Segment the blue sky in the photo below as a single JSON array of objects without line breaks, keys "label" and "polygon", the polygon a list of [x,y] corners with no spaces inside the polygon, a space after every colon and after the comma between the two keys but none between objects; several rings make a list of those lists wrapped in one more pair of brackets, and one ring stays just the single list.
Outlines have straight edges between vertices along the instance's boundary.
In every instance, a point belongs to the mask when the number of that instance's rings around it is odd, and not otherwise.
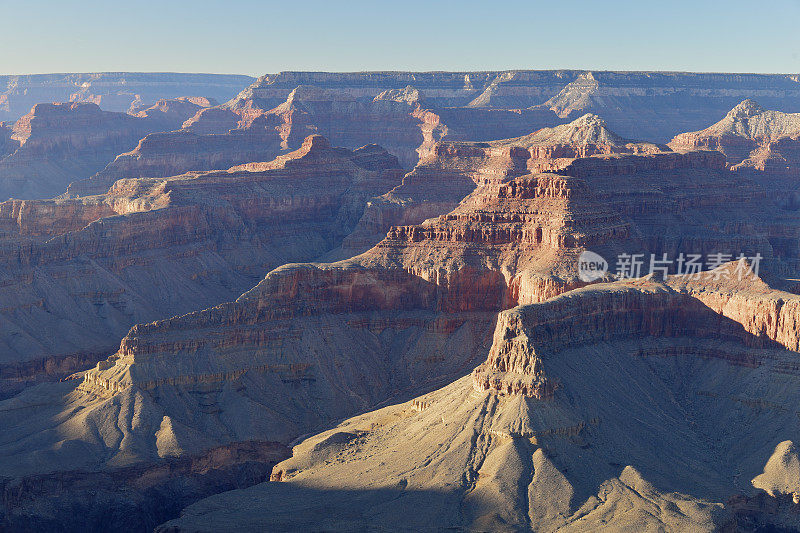
[{"label": "blue sky", "polygon": [[676,70],[742,72],[800,72],[800,0],[635,2],[619,0],[593,1],[423,1],[413,0],[335,1],[175,0],[99,1],[27,0],[0,0],[0,74],[55,72],[134,71],[212,72],[256,75],[284,70],[356,71],[361,70],[421,70],[540,69]]}]

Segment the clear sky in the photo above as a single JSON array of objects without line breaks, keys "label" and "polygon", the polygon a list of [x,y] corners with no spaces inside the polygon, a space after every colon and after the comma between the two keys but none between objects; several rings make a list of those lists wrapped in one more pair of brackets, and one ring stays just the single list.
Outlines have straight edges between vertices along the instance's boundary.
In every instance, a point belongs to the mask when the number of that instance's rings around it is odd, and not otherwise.
[{"label": "clear sky", "polygon": [[284,70],[315,70],[338,71],[380,70],[581,69],[722,71],[800,73],[800,0],[659,1],[655,2],[617,0],[595,1],[567,0],[545,2],[508,0],[460,1],[379,0],[365,1],[147,0],[0,0],[0,74],[59,72],[134,71],[215,72],[257,75]]}]

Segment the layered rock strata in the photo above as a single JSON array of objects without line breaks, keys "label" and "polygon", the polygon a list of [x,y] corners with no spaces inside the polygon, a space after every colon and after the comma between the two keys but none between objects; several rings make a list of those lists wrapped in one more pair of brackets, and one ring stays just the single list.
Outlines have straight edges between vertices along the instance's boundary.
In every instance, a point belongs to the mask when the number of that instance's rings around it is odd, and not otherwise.
[{"label": "layered rock strata", "polygon": [[[323,133],[338,145],[354,148],[374,141],[387,147],[408,168],[431,154],[433,143],[440,139],[480,141],[518,136],[590,113],[602,115],[614,130],[629,138],[643,138],[663,142],[676,134],[711,122],[743,97],[758,97],[769,103],[782,102],[785,109],[795,109],[798,92],[792,79],[766,76],[739,76],[651,73],[563,72],[451,73],[423,74],[401,73],[329,74],[309,73],[287,73],[267,75],[225,105],[202,111],[185,123],[185,129],[196,135],[224,135],[233,130],[260,134],[265,147],[258,157],[271,160],[281,150],[293,150],[308,133]],[[203,139],[180,135],[152,140],[111,168],[104,186],[115,177],[163,176],[180,172],[231,166],[257,154],[246,148],[238,159],[230,137]],[[205,158],[203,152],[226,152]],[[553,165],[530,170],[557,170]],[[247,136],[232,139],[244,142]],[[192,153],[195,146],[204,148]]]},{"label": "layered rock strata", "polygon": [[[122,342],[118,352],[82,376],[75,391],[55,399],[52,408],[72,410],[83,404],[86,417],[61,428],[92,451],[101,443],[94,437],[74,431],[98,417],[120,417],[130,409],[147,413],[140,423],[116,425],[127,437],[112,447],[128,461],[153,461],[165,455],[195,454],[211,446],[246,440],[268,440],[287,443],[304,432],[390,398],[443,382],[470,370],[486,353],[496,311],[523,301],[538,301],[577,285],[575,257],[588,246],[602,247],[627,238],[628,226],[595,202],[581,179],[544,174],[517,178],[506,184],[486,187],[449,215],[416,227],[398,227],[369,253],[340,263],[286,265],[270,273],[261,283],[234,302],[166,320],[134,326]],[[108,454],[65,451],[52,454],[46,468],[61,469],[65,461],[95,468],[117,467]],[[43,467],[29,462],[25,451],[15,463],[21,473]],[[34,432],[29,443],[33,448],[47,447],[47,434]],[[220,424],[208,426],[204,414],[209,408],[219,415]],[[153,438],[168,418],[169,436]],[[25,403],[33,398],[21,394],[12,401]],[[291,162],[278,159],[274,164],[288,169]],[[241,422],[242,409],[250,413],[248,423]],[[197,400],[177,400],[187,394]],[[111,437],[102,430],[101,441]]]},{"label": "layered rock strata", "polygon": [[134,147],[140,139],[150,132],[175,129],[201,108],[195,103],[178,100],[170,101],[163,100],[133,116],[127,114],[103,111],[94,103],[38,104],[14,124],[10,142],[16,143],[0,161],[0,198],[4,200],[10,197],[26,199],[48,198],[62,193],[69,183],[77,179],[88,177],[100,170],[118,154]]},{"label": "layered rock strata", "polygon": [[[550,531],[649,529],[709,531],[747,526],[795,528],[798,524],[791,500],[797,484],[796,372],[785,366],[798,356],[767,336],[752,335],[744,324],[713,311],[685,289],[685,278],[670,278],[668,285],[642,280],[583,288],[542,303],[518,307],[501,313],[488,360],[472,374],[436,391],[351,419],[295,445],[292,458],[275,466],[271,482],[218,495],[192,505],[157,531],[209,531],[222,524],[244,530],[277,528],[295,532],[320,523],[319,505],[329,510],[321,525],[333,531],[378,527],[417,529],[431,527],[495,530],[504,527]],[[765,288],[763,294],[751,294],[750,310],[758,312],[764,302],[798,297]],[[727,285],[707,277],[693,282],[698,289],[708,280],[711,292],[723,291]],[[776,497],[760,496],[754,486],[767,488]]]},{"label": "layered rock strata", "polygon": [[673,261],[681,254],[746,254],[780,258],[782,275],[786,277],[799,255],[795,240],[800,226],[797,210],[761,180],[742,174],[732,181],[721,152],[706,150],[674,152],[657,145],[627,141],[610,131],[601,119],[588,114],[567,125],[543,129],[525,137],[481,143],[458,143],[442,141],[435,145],[431,156],[403,178],[402,184],[382,197],[371,201],[356,229],[343,243],[344,253],[357,253],[365,250],[380,235],[392,226],[418,224],[426,219],[444,214],[455,207],[465,195],[481,186],[502,183],[514,177],[544,169],[584,179],[599,202],[606,203],[635,227],[634,233],[644,242],[638,249],[657,254],[667,253]]},{"label": "layered rock strata", "polygon": [[[586,72],[579,74],[558,93],[548,100],[531,108],[536,109],[549,109],[562,118],[569,119],[588,113],[594,113],[603,116],[614,130],[626,137],[665,143],[679,132],[697,130],[716,120],[743,99],[754,98],[776,108],[798,112],[797,80],[789,75],[780,80],[760,75],[657,73]],[[782,89],[777,89],[773,82],[778,82]]]},{"label": "layered rock strata", "polygon": [[374,145],[354,152],[331,147],[323,137],[309,137],[301,149],[263,167],[190,174],[164,179],[120,180],[104,195],[81,198],[37,201],[10,201],[0,204],[0,243],[7,268],[0,285],[2,331],[4,392],[44,372],[56,376],[76,370],[110,350],[133,324],[185,312],[235,298],[273,267],[287,262],[311,259],[337,246],[357,221],[368,198],[397,184],[401,173],[396,159]]},{"label": "layered rock strata", "polygon": [[674,149],[698,149],[718,150],[725,154],[728,164],[732,170],[752,169],[776,175],[795,174],[800,170],[800,113],[787,113],[764,109],[755,101],[747,99],[736,106],[720,121],[700,131],[679,134],[669,144]]},{"label": "layered rock strata", "polygon": [[666,142],[680,132],[697,130],[714,121],[743,99],[754,98],[773,108],[797,112],[800,93],[795,75],[717,74],[701,73],[562,71],[405,72],[327,73],[303,72],[286,72],[262,76],[229,104],[233,110],[252,106],[262,109],[270,109],[284,101],[287,95],[299,85],[312,85],[355,98],[371,99],[385,90],[400,90],[412,84],[431,109],[455,108],[486,109],[524,109],[535,105],[569,120],[587,113],[595,113],[607,119],[614,130],[629,138]]}]

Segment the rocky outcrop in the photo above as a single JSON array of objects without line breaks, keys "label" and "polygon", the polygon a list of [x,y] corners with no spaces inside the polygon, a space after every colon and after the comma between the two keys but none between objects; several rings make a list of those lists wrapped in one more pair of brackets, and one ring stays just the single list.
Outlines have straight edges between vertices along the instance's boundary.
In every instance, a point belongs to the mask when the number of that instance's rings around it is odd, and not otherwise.
[{"label": "rocky outcrop", "polygon": [[425,143],[421,127],[425,122],[424,112],[419,109],[419,99],[413,95],[414,88],[408,87],[405,96],[382,92],[370,101],[360,100],[349,95],[316,87],[301,85],[294,89],[283,103],[268,112],[280,118],[282,124],[278,127],[283,147],[288,148],[295,146],[300,138],[312,133],[320,133],[331,139],[334,144],[353,148],[371,143],[380,144],[398,157],[402,165],[407,168],[413,167],[418,159],[417,148]]},{"label": "rocky outcrop", "polygon": [[785,113],[778,111],[766,110],[753,100],[748,99],[743,101],[731,110],[722,120],[703,130],[677,135],[669,144],[674,149],[699,149],[718,150],[725,154],[729,166],[734,170],[749,168],[774,174],[784,174],[796,171],[800,166],[800,113]]},{"label": "rocky outcrop", "polygon": [[526,136],[494,142],[494,145],[516,146],[526,148],[530,153],[528,167],[532,172],[560,170],[577,158],[584,158],[596,155],[621,154],[642,154],[662,152],[667,148],[649,143],[639,143],[624,139],[608,129],[605,121],[596,115],[586,114],[567,124],[550,128],[544,128]]},{"label": "rocky outcrop", "polygon": [[100,170],[119,153],[129,150],[136,145],[140,138],[153,131],[169,130],[180,126],[187,117],[195,113],[199,106],[191,102],[161,100],[156,105],[133,115],[103,111],[94,103],[38,104],[14,124],[11,139],[20,145],[15,150],[0,160],[0,198],[5,199],[11,197],[29,199],[51,197],[62,193],[68,184],[74,180],[90,176]]},{"label": "rocky outcrop", "polygon": [[[786,331],[794,331],[800,312],[797,307],[800,299],[789,294],[771,290],[759,280],[763,292],[745,292],[737,295],[737,301],[718,306],[711,305],[712,301],[722,297],[721,288],[730,282],[714,283],[710,274],[704,274],[693,281],[681,276],[671,278],[669,284],[676,286],[679,290],[656,284],[594,287],[573,291],[535,306],[523,307],[501,313],[488,359],[472,373],[475,389],[503,394],[521,394],[541,399],[551,399],[558,385],[548,378],[544,369],[548,358],[568,347],[613,342],[618,338],[641,337],[709,338],[735,340],[748,347],[763,348],[780,344],[797,351],[796,338],[787,338]],[[757,367],[761,361],[741,350],[731,355],[719,349],[701,349],[696,353],[703,357],[720,357],[734,364]],[[783,302],[783,298],[791,298],[775,329],[768,331],[763,326],[776,320],[774,302]],[[665,348],[670,355],[693,353],[694,347]],[[646,351],[647,356],[655,355],[653,351]]]},{"label": "rocky outcrop", "polygon": [[148,118],[154,121],[160,121],[164,123],[164,130],[180,129],[184,122],[195,116],[201,110],[219,104],[215,101],[200,97],[181,97],[173,99],[160,99],[151,106],[134,108],[129,111],[130,115],[142,118]]},{"label": "rocky outcrop", "polygon": [[29,111],[35,104],[49,102],[91,102],[108,111],[126,112],[135,107],[149,106],[161,98],[176,98],[188,95],[197,95],[219,101],[227,101],[253,81],[250,76],[207,74],[154,73],[73,73],[66,74],[2,75],[0,81],[0,120],[15,121]]},{"label": "rocky outcrop", "polygon": [[[324,138],[309,137],[301,149],[264,168],[248,168],[184,175],[166,179],[120,180],[104,195],[81,198],[34,201],[10,201],[0,204],[0,245],[7,268],[0,284],[3,364],[21,370],[20,363],[66,359],[84,366],[85,358],[71,355],[110,350],[131,325],[200,308],[235,298],[272,268],[287,262],[312,259],[337,246],[357,221],[367,199],[396,185],[401,173],[396,160],[375,146],[353,151],[331,147]],[[51,363],[35,363],[30,368],[53,368],[55,377],[81,368]],[[22,370],[4,371],[10,382],[36,379]]]},{"label": "rocky outcrop", "polygon": [[720,268],[717,272],[698,277],[684,276],[671,278],[668,283],[676,289],[693,297],[718,314],[740,324],[749,333],[759,338],[769,339],[793,351],[800,351],[800,328],[797,323],[800,318],[800,299],[794,294],[773,290],[755,275],[747,262],[738,261]]},{"label": "rocky outcrop", "polygon": [[269,161],[281,152],[280,139],[272,124],[263,117],[245,128],[217,134],[200,134],[184,130],[154,133],[143,137],[132,150],[120,153],[101,170],[89,178],[70,184],[66,194],[73,196],[83,196],[101,193],[119,179],[146,177],[166,177],[190,171],[203,171],[226,168],[240,164],[255,161]]},{"label": "rocky outcrop", "polygon": [[222,134],[237,128],[241,117],[232,111],[221,107],[208,107],[200,110],[192,117],[185,121],[182,125],[182,129],[197,134]]},{"label": "rocky outcrop", "polygon": [[570,82],[556,95],[533,109],[549,109],[568,120],[586,113],[598,114],[608,121],[613,130],[627,137],[666,143],[680,131],[694,131],[715,120],[744,98],[756,98],[782,109],[797,110],[797,83],[790,75],[776,79],[763,75],[594,72],[583,72]]}]

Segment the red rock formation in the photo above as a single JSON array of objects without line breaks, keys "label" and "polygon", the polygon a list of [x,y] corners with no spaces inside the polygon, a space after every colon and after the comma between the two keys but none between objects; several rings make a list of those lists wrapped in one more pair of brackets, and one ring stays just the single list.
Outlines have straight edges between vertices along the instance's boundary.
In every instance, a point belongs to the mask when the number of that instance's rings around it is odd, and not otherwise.
[{"label": "red rock formation", "polygon": [[[619,338],[648,337],[733,339],[749,348],[766,348],[780,346],[793,351],[800,350],[800,297],[773,289],[756,276],[748,263],[733,262],[722,266],[718,271],[692,275],[670,276],[664,284],[643,280],[589,287],[571,292],[537,305],[523,306],[501,313],[488,359],[472,373],[476,388],[506,394],[522,394],[543,399],[551,398],[557,384],[548,380],[544,368],[548,358],[569,347],[609,342]],[[725,359],[732,364],[756,367],[762,362],[755,353],[742,352],[729,354],[721,347],[698,351],[696,355]],[[692,347],[674,346],[661,353],[672,355],[692,354]],[[776,365],[774,371],[800,375],[800,365]],[[639,354],[651,356],[660,353],[658,348]]]},{"label": "red rock formation", "polygon": [[[754,347],[770,346],[770,338],[754,337],[735,318],[744,318],[749,321],[769,319],[757,307],[765,302],[759,298],[750,301],[754,308],[743,308],[738,316],[714,314],[691,294],[681,293],[659,284],[638,282],[627,285],[596,286],[571,292],[537,305],[519,308],[501,313],[488,359],[473,372],[474,385],[480,391],[488,390],[502,394],[521,394],[541,399],[551,399],[558,385],[546,373],[547,360],[568,347],[608,342],[621,338],[656,337],[734,339]],[[754,365],[754,360],[737,358],[735,354],[729,357],[723,352],[701,352],[700,356],[730,359],[733,364]],[[687,347],[683,352],[666,350],[669,354],[690,353],[693,348]],[[794,317],[794,321],[800,317],[794,308]]]},{"label": "red rock formation", "polygon": [[[82,198],[38,201],[10,201],[0,204],[0,245],[7,268],[0,284],[0,312],[3,365],[46,359],[60,360],[79,353],[94,353],[113,347],[116,338],[135,323],[186,312],[234,298],[272,268],[287,262],[313,259],[338,244],[354,225],[368,198],[395,185],[401,175],[396,159],[374,146],[353,152],[331,147],[324,139],[310,136],[301,149],[264,168],[197,173],[164,179],[118,181],[105,195]],[[10,379],[22,381],[33,378],[39,363],[34,363],[28,375],[20,365]]]},{"label": "red rock formation", "polygon": [[[745,521],[746,512],[760,522],[796,527],[797,453],[797,372],[786,372],[798,355],[766,338],[750,334],[743,324],[719,314],[684,291],[645,279],[583,288],[540,303],[501,312],[488,358],[471,376],[372,412],[360,414],[297,441],[291,457],[274,467],[270,483],[201,501],[159,531],[193,531],[211,516],[241,528],[255,523],[264,528],[316,523],[319,496],[336,511],[342,531],[377,526],[423,528],[432,522],[447,528],[467,523],[478,529],[495,529],[512,523],[522,529],[602,529],[641,526],[710,531]],[[773,502],[748,490],[749,480],[781,499]],[[405,511],[412,505],[426,516],[417,520]],[[775,291],[767,299],[798,297]],[[636,469],[646,471],[653,484],[646,482]],[[724,285],[707,284],[712,293]]]},{"label": "red rock formation", "polygon": [[601,118],[588,114],[568,124],[551,128],[543,128],[526,136],[480,143],[442,141],[434,145],[430,152],[411,173],[405,176],[401,185],[389,193],[370,202],[356,230],[344,243],[346,253],[358,253],[367,249],[377,235],[383,235],[391,225],[419,224],[427,218],[443,214],[454,208],[477,185],[499,183],[508,178],[531,172],[557,171],[561,169],[578,176],[588,175],[604,163],[593,159],[585,163],[592,169],[586,173],[574,169],[582,159],[599,154],[646,154],[659,152],[660,148],[653,144],[628,141],[609,131]]},{"label": "red rock formation", "polygon": [[[516,178],[507,183],[485,185],[451,213],[420,225],[393,228],[382,242],[367,253],[347,261],[324,265],[288,265],[271,272],[260,284],[234,302],[189,315],[134,327],[111,358],[85,374],[81,390],[102,397],[117,395],[129,389],[166,390],[176,386],[194,387],[202,383],[226,383],[240,379],[245,373],[280,375],[285,384],[300,380],[313,380],[315,390],[327,397],[332,387],[350,389],[363,401],[375,401],[377,390],[363,391],[359,380],[335,381],[330,364],[349,366],[369,355],[341,350],[346,346],[364,346],[364,328],[382,330],[379,354],[406,328],[434,343],[444,342],[457,331],[472,331],[451,359],[414,362],[413,369],[426,368],[435,375],[461,368],[474,354],[484,338],[476,332],[486,329],[493,312],[523,302],[538,301],[581,284],[576,275],[577,255],[587,247],[598,247],[627,240],[628,226],[594,202],[584,180],[545,174]],[[335,345],[325,358],[316,357],[320,333],[334,335]],[[392,366],[416,356],[417,344],[413,343],[391,357]],[[190,352],[196,364],[190,369],[165,363]],[[354,406],[351,400],[335,407],[319,406],[330,417]],[[333,324],[330,333],[309,330],[321,324]],[[408,386],[408,381],[397,381],[392,387]],[[398,369],[406,379],[419,379]]]},{"label": "red rock formation", "polygon": [[793,351],[800,351],[800,301],[796,296],[772,289],[765,283],[754,275],[748,264],[742,265],[743,271],[738,271],[739,264],[734,262],[721,269],[719,275],[707,274],[697,277],[676,276],[669,279],[670,286],[698,300],[718,314],[738,323],[749,333],[759,338],[771,340]]}]

